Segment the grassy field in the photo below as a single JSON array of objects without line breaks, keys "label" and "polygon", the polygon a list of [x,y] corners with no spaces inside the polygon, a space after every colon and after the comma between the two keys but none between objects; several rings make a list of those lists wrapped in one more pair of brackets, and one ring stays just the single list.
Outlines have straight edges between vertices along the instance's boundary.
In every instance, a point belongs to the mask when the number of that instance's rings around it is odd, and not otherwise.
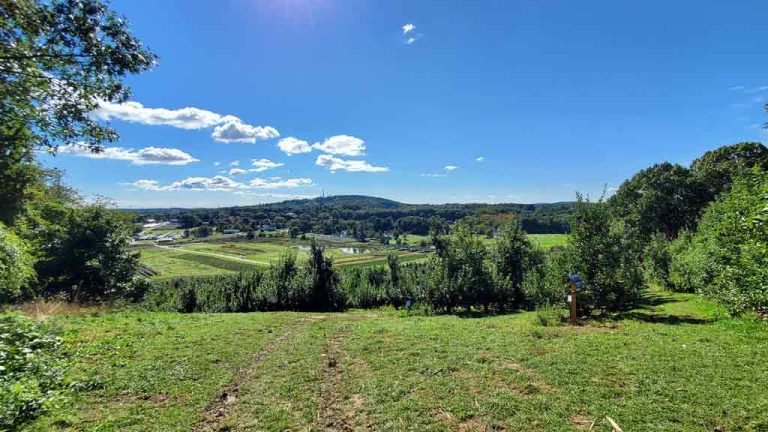
[{"label": "grassy field", "polygon": [[26,430],[129,431],[277,431],[290,430],[537,431],[612,430],[605,416],[613,419],[626,431],[768,431],[768,327],[759,322],[726,318],[718,308],[696,296],[656,292],[648,295],[645,307],[575,327],[540,327],[535,312],[476,318],[449,316],[411,316],[395,311],[356,311],[340,314],[261,313],[244,314],[175,314],[131,312],[57,318],[76,363],[73,374],[86,390],[59,411],[34,423]]},{"label": "grassy field", "polygon": [[546,249],[557,246],[563,246],[566,244],[568,236],[567,234],[529,234],[528,236],[531,241],[536,244],[542,248]]}]

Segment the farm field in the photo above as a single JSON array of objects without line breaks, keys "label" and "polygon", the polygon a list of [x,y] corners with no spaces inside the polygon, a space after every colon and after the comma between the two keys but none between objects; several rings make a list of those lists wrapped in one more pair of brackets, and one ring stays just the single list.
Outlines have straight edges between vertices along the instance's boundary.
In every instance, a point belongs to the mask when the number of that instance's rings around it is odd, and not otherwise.
[{"label": "farm field", "polygon": [[[300,258],[304,256],[307,246],[281,238],[269,238],[252,241],[212,241],[180,244],[172,246],[145,245],[140,247],[142,264],[159,273],[156,277],[195,276],[202,276],[231,273],[267,266],[279,259],[282,254],[293,250],[297,252]],[[336,265],[343,266],[385,264],[388,250],[373,244],[349,243],[342,245],[327,245],[326,254],[333,258]],[[426,259],[427,254],[399,251],[401,262],[412,262]]]},{"label": "farm field", "polygon": [[76,362],[72,375],[86,390],[58,411],[31,424],[26,431],[71,430],[85,431],[352,430],[474,431],[497,430],[568,431],[579,430],[611,431],[608,415],[625,431],[763,431],[768,427],[768,329],[755,321],[727,318],[719,308],[695,295],[648,292],[646,306],[578,327],[541,327],[534,312],[474,318],[454,316],[409,316],[401,311],[357,311],[333,314],[305,313],[187,314],[124,312],[52,318],[64,329],[65,340]]},{"label": "farm field", "polygon": [[[157,246],[152,243],[147,243],[140,246],[142,264],[159,273],[157,277],[194,276],[204,276],[239,272],[269,265],[278,260],[282,254],[293,249],[303,256],[306,245],[280,237],[271,237],[248,241],[227,241],[221,238],[212,238],[202,242],[183,241],[173,246]],[[385,264],[388,251],[375,243],[360,243],[356,242],[330,243],[321,240],[327,247],[326,251],[337,266],[368,265]],[[555,246],[565,245],[567,234],[530,234],[530,241],[545,249]],[[399,251],[401,262],[415,262],[425,260],[429,254]],[[418,245],[423,241],[428,241],[428,236],[407,235],[405,239],[407,244]],[[486,239],[489,244],[494,240]]]}]

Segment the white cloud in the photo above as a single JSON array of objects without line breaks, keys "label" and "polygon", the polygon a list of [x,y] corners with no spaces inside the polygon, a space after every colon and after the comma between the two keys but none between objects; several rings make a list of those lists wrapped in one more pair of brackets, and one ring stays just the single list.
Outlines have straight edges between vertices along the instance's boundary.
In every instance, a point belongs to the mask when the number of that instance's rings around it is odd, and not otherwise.
[{"label": "white cloud", "polygon": [[458,166],[452,165],[446,165],[444,168],[445,171],[450,171],[448,172],[458,169]]},{"label": "white cloud", "polygon": [[256,172],[261,172],[265,171],[279,167],[283,166],[285,164],[272,161],[271,160],[262,158],[263,159],[255,159],[251,160],[251,163],[254,168],[249,171]]},{"label": "white cloud", "polygon": [[315,143],[312,147],[325,153],[330,154],[335,154],[351,156],[359,156],[364,154],[366,147],[363,140],[353,136],[343,135],[338,135],[330,137],[321,143]]},{"label": "white cloud", "polygon": [[132,101],[116,104],[104,100],[92,114],[95,118],[102,120],[109,120],[116,119],[129,122],[150,125],[164,125],[191,130],[215,127],[211,138],[223,142],[244,142],[253,143],[258,139],[267,139],[279,137],[279,133],[275,128],[268,126],[252,126],[245,123],[238,117],[230,115],[223,115],[210,111],[192,107],[187,107],[179,109],[149,108],[138,102]]},{"label": "white cloud", "polygon": [[295,154],[308,153],[312,151],[312,146],[306,141],[293,137],[287,137],[280,140],[277,145],[278,145],[279,149],[289,156]]},{"label": "white cloud", "polygon": [[119,160],[128,161],[136,165],[149,165],[153,164],[162,165],[184,165],[200,161],[189,154],[181,150],[172,148],[150,147],[137,150],[120,147],[104,147],[100,153],[93,153],[87,145],[81,143],[79,144],[70,144],[61,146],[57,149],[58,154],[62,154],[97,159]]},{"label": "white cloud", "polygon": [[402,26],[402,28],[403,34],[407,34],[415,30],[416,26],[414,24],[408,23]]},{"label": "white cloud", "polygon": [[222,163],[220,162],[214,162],[213,164],[214,166],[218,166]]},{"label": "white cloud", "polygon": [[[224,171],[223,173],[227,173],[231,176],[253,172],[262,172],[279,167],[284,166],[283,163],[274,162],[268,159],[261,158],[263,159],[255,159],[251,160],[251,163],[254,168],[249,169],[237,168],[233,168],[228,171]],[[231,163],[230,166],[239,166],[239,161],[234,161],[236,162]]]},{"label": "white cloud", "polygon": [[232,116],[224,116],[210,111],[189,107],[173,110],[162,108],[145,108],[141,103],[132,101],[117,104],[105,101],[100,103],[100,107],[92,115],[101,120],[117,119],[129,122],[151,125],[167,125],[184,129],[198,129],[211,127],[236,118]]},{"label": "white cloud", "polygon": [[319,156],[316,160],[316,165],[321,166],[328,167],[331,172],[335,172],[340,170],[352,172],[388,172],[390,168],[374,166],[363,160],[347,160],[335,157],[331,155],[325,154]]},{"label": "white cloud", "polygon": [[482,156],[480,156],[475,158],[475,161],[481,163],[485,161],[484,157]]},{"label": "white cloud", "polygon": [[215,176],[213,177],[191,177],[165,185],[161,185],[157,180],[150,180],[146,179],[138,180],[130,184],[130,185],[142,190],[157,191],[179,191],[183,190],[192,191],[223,191],[227,192],[246,191],[256,189],[265,189],[292,188],[304,186],[311,186],[315,183],[309,178],[295,178],[277,181],[270,181],[262,179],[254,179],[246,183],[241,183],[224,176]]},{"label": "white cloud", "polygon": [[421,176],[424,177],[437,178],[446,177],[446,174],[442,173],[422,173]]},{"label": "white cloud", "polygon": [[238,142],[255,143],[257,139],[264,140],[279,137],[279,132],[274,128],[267,126],[253,126],[243,123],[239,120],[233,120],[216,127],[211,135],[214,140],[227,143],[232,142]]},{"label": "white cloud", "polygon": [[230,162],[229,166],[234,167],[236,167],[240,165],[240,161],[239,160],[235,160],[235,161]]}]

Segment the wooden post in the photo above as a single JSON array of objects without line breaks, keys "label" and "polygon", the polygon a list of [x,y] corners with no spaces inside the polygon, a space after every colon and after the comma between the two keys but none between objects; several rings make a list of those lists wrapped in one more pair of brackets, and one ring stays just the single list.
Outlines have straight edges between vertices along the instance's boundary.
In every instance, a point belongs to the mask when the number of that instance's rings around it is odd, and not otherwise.
[{"label": "wooden post", "polygon": [[576,301],[577,291],[577,287],[575,282],[571,281],[570,308],[570,317],[569,321],[571,325],[575,325],[577,318],[577,306]]}]

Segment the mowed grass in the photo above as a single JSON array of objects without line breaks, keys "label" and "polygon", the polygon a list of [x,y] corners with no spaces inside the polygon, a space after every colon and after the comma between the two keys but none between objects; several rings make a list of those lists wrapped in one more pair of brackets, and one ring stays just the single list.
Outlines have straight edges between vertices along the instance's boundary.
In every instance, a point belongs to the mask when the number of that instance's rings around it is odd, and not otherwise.
[{"label": "mowed grass", "polygon": [[408,316],[404,311],[356,311],[334,314],[271,313],[182,315],[127,312],[90,317],[58,318],[76,362],[72,376],[95,385],[93,390],[84,390],[72,403],[33,424],[28,430],[147,431],[226,430],[238,431],[333,430],[483,431],[488,430],[563,431],[586,430],[611,431],[606,415],[615,420],[625,431],[768,431],[768,326],[755,320],[726,318],[712,303],[693,295],[650,292],[644,307],[576,327],[540,327],[533,312],[475,318],[451,316]]},{"label": "mowed grass", "polygon": [[180,248],[172,248],[147,247],[141,249],[141,263],[160,273],[154,277],[163,278],[178,276],[206,276],[231,273],[256,269],[259,265],[228,259],[224,257],[208,256],[186,252]]}]

